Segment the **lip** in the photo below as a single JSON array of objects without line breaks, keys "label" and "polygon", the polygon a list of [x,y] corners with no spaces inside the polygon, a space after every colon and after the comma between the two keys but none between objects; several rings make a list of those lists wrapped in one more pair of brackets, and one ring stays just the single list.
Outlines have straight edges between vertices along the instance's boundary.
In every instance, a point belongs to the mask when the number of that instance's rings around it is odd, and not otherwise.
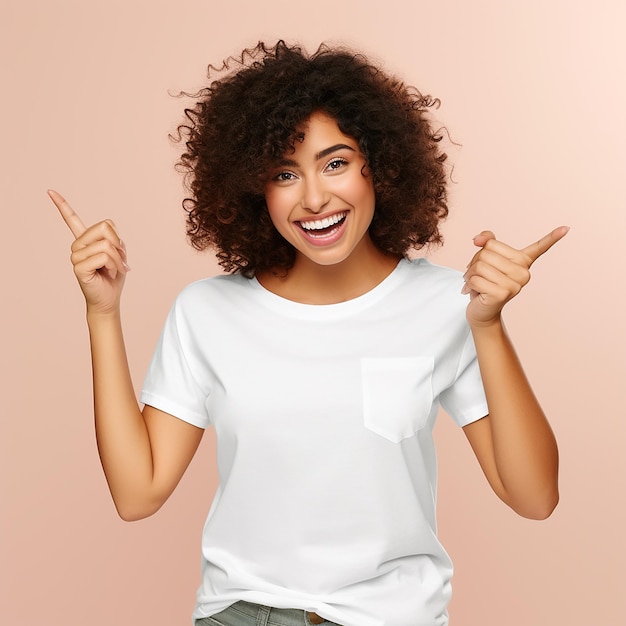
[{"label": "lip", "polygon": [[[314,246],[320,247],[332,245],[342,237],[345,231],[349,213],[348,211],[339,211],[334,213],[330,213],[322,216],[317,216],[313,219],[299,220],[296,223],[297,230],[302,238],[308,243]],[[339,222],[329,231],[323,234],[315,234],[316,230],[307,230],[300,226],[301,222],[310,222],[319,221],[342,214],[344,215],[343,219]]]}]

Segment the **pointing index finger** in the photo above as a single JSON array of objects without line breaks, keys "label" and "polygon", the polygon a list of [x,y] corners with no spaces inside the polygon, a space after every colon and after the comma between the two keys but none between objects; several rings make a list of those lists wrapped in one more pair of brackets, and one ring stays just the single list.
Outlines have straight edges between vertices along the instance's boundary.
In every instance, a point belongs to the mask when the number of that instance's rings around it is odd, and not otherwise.
[{"label": "pointing index finger", "polygon": [[537,259],[551,248],[555,244],[566,235],[569,230],[569,226],[560,226],[549,233],[537,241],[529,245],[522,249],[522,252],[529,257],[533,264]]},{"label": "pointing index finger", "polygon": [[53,190],[48,190],[48,194],[51,199],[59,211],[63,219],[76,239],[86,231],[86,227],[80,218],[61,194]]}]

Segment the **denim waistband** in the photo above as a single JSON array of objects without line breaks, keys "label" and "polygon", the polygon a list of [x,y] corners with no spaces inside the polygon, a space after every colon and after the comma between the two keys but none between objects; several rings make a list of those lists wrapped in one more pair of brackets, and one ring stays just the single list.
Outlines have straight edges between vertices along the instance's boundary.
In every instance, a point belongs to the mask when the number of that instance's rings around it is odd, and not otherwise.
[{"label": "denim waistband", "polygon": [[315,613],[299,609],[281,609],[243,601],[238,601],[224,610],[212,616],[195,620],[195,626],[314,626],[318,624],[333,626],[333,622],[326,621]]}]

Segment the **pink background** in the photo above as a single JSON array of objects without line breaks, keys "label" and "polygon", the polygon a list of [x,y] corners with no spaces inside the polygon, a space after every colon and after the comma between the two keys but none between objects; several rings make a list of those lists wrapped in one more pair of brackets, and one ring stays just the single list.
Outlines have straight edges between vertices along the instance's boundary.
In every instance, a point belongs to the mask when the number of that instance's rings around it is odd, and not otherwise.
[{"label": "pink background", "polygon": [[446,246],[434,256],[435,261],[462,269],[473,253],[471,236],[488,227],[505,240],[522,247],[563,222],[573,227],[568,237],[536,264],[533,281],[508,309],[507,321],[528,373],[555,429],[562,450],[561,503],[551,519],[538,523],[517,517],[492,495],[461,432],[446,417],[440,421],[440,532],[457,568],[451,615],[452,626],[617,626],[624,623],[625,504],[624,423],[625,326],[623,257],[626,214],[623,179],[626,162],[624,5],[620,0],[499,2],[486,0],[413,1],[211,2],[16,0],[3,2],[0,19],[3,230],[1,247],[3,275],[1,375],[1,623],[16,626],[44,623],[54,626],[151,624],[157,626],[188,624],[199,575],[199,536],[215,485],[210,433],[174,496],[154,518],[128,525],[117,518],[99,466],[92,427],[89,355],[82,300],[68,264],[70,235],[44,191],[51,186],[65,194],[87,223],[112,216],[127,242],[131,268],[124,299],[125,328],[132,371],[137,390],[172,298],[187,282],[218,271],[210,255],[195,254],[184,241],[181,180],[172,167],[177,153],[166,137],[180,119],[184,102],[167,94],[202,86],[206,66],[261,39],[299,41],[314,49],[321,40],[351,43],[422,89],[443,99],[437,116],[460,146],[448,146],[454,167],[450,217],[445,226]]}]

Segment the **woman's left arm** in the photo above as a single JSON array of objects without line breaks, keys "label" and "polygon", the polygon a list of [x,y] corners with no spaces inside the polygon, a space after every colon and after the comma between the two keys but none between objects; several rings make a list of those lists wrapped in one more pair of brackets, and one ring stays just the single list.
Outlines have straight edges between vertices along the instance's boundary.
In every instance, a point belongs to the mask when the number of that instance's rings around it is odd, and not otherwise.
[{"label": "woman's left arm", "polygon": [[471,296],[467,311],[467,318],[472,331],[489,409],[488,416],[464,427],[464,431],[491,486],[499,497],[519,514],[532,519],[546,519],[558,504],[558,451],[555,438],[544,413],[532,390],[502,322],[501,313],[505,303],[517,295],[530,278],[529,266],[568,232],[568,227],[559,227],[538,241],[521,250],[515,249],[497,240],[491,231],[484,231],[473,240],[480,249],[467,267],[463,291]]}]

